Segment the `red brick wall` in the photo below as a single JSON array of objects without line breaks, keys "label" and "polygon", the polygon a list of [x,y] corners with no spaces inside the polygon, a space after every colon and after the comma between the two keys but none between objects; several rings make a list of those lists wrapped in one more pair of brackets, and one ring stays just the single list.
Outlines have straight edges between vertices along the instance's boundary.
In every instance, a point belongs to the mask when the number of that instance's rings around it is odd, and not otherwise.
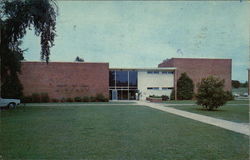
[{"label": "red brick wall", "polygon": [[177,78],[176,79],[178,80],[181,74],[181,73],[186,72],[191,79],[192,79],[195,84],[195,91],[197,88],[197,83],[201,81],[201,79],[210,76],[208,75],[212,75],[225,80],[225,89],[231,91],[231,74],[232,60],[230,59],[211,59],[181,58],[173,58],[169,60],[162,63],[157,66],[160,67],[175,67],[177,68],[176,73]]},{"label": "red brick wall", "polygon": [[101,93],[107,97],[108,97],[109,93],[108,91],[109,87],[109,63],[85,63],[55,62],[51,62],[47,65],[46,63],[42,62],[22,62],[20,79],[24,89],[23,91],[25,96],[29,96],[33,93],[48,93],[49,97],[59,99],[66,98],[70,98],[88,96],[94,96],[98,93]]}]

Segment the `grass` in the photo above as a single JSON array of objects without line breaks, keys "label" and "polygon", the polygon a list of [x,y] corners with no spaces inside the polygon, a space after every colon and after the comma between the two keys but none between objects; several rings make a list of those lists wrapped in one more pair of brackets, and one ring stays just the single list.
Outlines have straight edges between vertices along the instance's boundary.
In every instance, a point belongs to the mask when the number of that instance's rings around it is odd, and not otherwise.
[{"label": "grass", "polygon": [[249,145],[248,136],[240,134],[217,127],[195,121],[142,106],[122,105],[93,105],[89,106],[60,106],[28,106],[14,110],[1,110],[0,154],[3,159],[103,159],[155,159],[159,160],[164,159],[178,160],[182,159],[189,160],[199,160],[204,159],[208,160],[221,159],[233,160],[238,159],[243,160],[247,160],[249,155]]},{"label": "grass", "polygon": [[[175,108],[186,111],[196,113],[203,115],[209,116],[221,119],[232,121],[242,123],[249,123],[249,106],[243,103],[242,101],[242,104],[236,105],[230,105],[230,103],[229,104],[221,107],[216,110],[212,111],[209,111],[204,109],[200,106],[196,105],[174,106],[170,106]],[[231,103],[235,103],[236,102],[231,102]]]}]

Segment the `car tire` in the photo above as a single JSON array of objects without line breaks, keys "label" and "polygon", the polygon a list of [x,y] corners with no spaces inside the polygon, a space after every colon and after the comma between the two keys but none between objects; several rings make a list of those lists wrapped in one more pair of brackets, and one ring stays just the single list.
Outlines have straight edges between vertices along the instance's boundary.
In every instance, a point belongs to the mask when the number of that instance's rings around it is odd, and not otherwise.
[{"label": "car tire", "polygon": [[9,109],[14,108],[16,107],[16,104],[14,103],[10,103],[9,105],[8,103],[8,108],[11,108]]}]

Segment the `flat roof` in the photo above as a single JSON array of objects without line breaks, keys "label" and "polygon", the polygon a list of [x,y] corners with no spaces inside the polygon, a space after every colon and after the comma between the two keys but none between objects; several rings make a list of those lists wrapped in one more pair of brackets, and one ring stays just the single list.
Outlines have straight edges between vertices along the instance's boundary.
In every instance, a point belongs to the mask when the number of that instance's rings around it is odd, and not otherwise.
[{"label": "flat roof", "polygon": [[142,68],[109,68],[109,70],[136,70],[143,71],[141,70],[146,71],[153,70],[157,70],[161,71],[162,70],[176,70],[176,67],[163,67],[159,68],[153,67],[154,68],[150,67],[146,67]]}]

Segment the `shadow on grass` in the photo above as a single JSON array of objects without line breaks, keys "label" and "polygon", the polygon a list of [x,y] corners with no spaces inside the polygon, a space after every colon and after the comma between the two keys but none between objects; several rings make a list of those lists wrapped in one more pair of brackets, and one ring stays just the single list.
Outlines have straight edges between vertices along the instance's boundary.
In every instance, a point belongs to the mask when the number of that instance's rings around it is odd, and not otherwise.
[{"label": "shadow on grass", "polygon": [[209,110],[205,108],[191,108],[198,111],[202,111],[206,112],[204,111],[209,112],[226,112],[226,110],[216,109],[213,110]]}]

